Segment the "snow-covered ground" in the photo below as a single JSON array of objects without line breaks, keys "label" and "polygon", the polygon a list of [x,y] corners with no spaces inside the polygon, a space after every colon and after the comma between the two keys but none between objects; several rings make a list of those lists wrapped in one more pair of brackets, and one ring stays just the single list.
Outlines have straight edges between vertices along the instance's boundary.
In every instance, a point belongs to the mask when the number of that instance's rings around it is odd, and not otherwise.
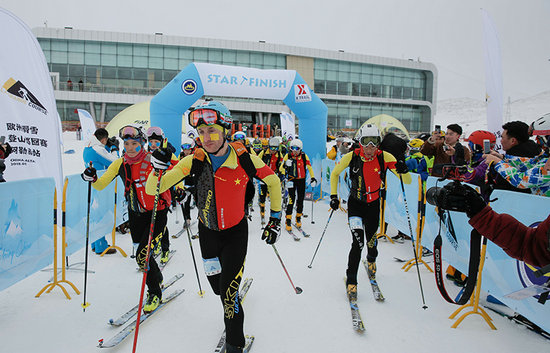
[{"label": "snow-covered ground", "polygon": [[[384,241],[379,242],[378,281],[387,301],[375,303],[364,267],[359,269],[358,302],[366,329],[362,336],[353,331],[349,306],[345,293],[344,276],[351,238],[345,213],[338,212],[332,217],[312,268],[308,267],[329,215],[329,206],[324,200],[315,203],[313,214],[309,201],[305,205],[304,229],[313,235],[296,242],[283,231],[277,246],[294,284],[303,288],[303,294],[296,295],[272,248],[260,240],[259,212],[257,205],[249,229],[249,246],[244,277],[253,277],[254,281],[244,305],[246,333],[255,335],[254,352],[265,353],[332,352],[547,352],[550,342],[520,326],[488,310],[498,330],[492,331],[479,315],[469,315],[456,330],[450,327],[455,321],[448,318],[458,307],[445,303],[436,289],[433,275],[421,266],[420,271],[427,309],[423,310],[416,268],[404,273],[393,257],[408,258],[412,256],[412,243],[394,244]],[[70,286],[64,285],[73,299],[66,299],[59,286],[35,299],[35,295],[51,278],[52,272],[38,272],[0,293],[0,329],[1,335],[0,352],[99,352],[98,339],[112,337],[119,329],[108,326],[108,320],[121,314],[138,302],[142,274],[136,271],[136,261],[119,253],[102,257],[89,253],[89,268],[87,300],[91,305],[83,312],[82,308],[83,294],[76,295]],[[209,288],[203,269],[199,267],[200,282],[207,295],[199,298],[197,282],[186,235],[171,241],[171,249],[178,250],[164,271],[165,279],[180,271],[186,275],[171,288],[184,288],[185,292],[143,324],[139,332],[137,352],[212,352],[223,330],[223,315],[221,303]],[[65,174],[81,173],[83,167],[81,157],[83,142],[76,141],[73,133],[64,133],[65,150],[74,149],[75,154],[63,154]],[[130,255],[132,251],[130,235],[117,234],[116,243]],[[67,272],[67,279],[83,290],[83,272],[72,270]],[[172,233],[180,229],[182,215],[179,211],[169,215],[169,228]],[[131,336],[111,351],[131,352],[133,336]],[[69,257],[69,264],[84,261],[84,249]],[[201,265],[198,239],[193,244],[197,261]],[[546,110],[525,115],[529,122]],[[458,288],[448,282],[446,287],[456,295]],[[390,227],[389,236],[395,235],[396,231]],[[483,108],[473,106],[472,113]],[[445,105],[438,106],[442,115]]]}]

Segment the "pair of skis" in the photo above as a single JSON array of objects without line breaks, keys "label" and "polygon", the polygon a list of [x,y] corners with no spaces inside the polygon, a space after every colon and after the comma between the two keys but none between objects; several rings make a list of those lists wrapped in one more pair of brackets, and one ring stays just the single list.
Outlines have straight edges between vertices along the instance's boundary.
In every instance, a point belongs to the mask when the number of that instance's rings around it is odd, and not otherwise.
[{"label": "pair of skis", "polygon": [[[357,302],[357,298],[356,293],[348,293],[347,294],[350,306],[352,319],[352,324],[355,331],[359,333],[363,333],[365,331],[365,327],[360,314],[359,308]],[[376,301],[383,302],[385,299],[381,291],[375,278],[371,278],[373,279],[369,279],[374,298]],[[363,263],[368,274],[368,268],[367,261],[363,259]]]},{"label": "pair of skis", "polygon": [[[239,298],[241,305],[245,298],[252,283],[253,278],[246,278],[243,282],[241,289],[239,292]],[[226,331],[224,330],[213,353],[226,353]],[[246,335],[245,338],[245,345],[243,348],[243,353],[249,352],[254,340],[254,336],[250,336]]]},{"label": "pair of skis", "polygon": [[[298,227],[295,223],[291,224],[301,233],[303,237],[310,237],[310,234],[306,233],[301,227]],[[295,241],[300,241],[301,238],[297,235],[291,230],[289,231],[287,230],[288,233],[292,236]]]},{"label": "pair of skis", "polygon": [[[137,321],[137,317],[115,335],[107,341],[100,339],[98,345],[99,348],[110,348],[116,346],[132,333],[135,329]],[[163,299],[157,309],[140,317],[140,324],[152,316],[163,307],[184,292],[184,289],[178,289],[165,296],[163,295]],[[108,324],[119,327],[123,325],[136,315],[138,310],[138,305],[135,306],[116,319],[110,319]],[[171,286],[177,281],[183,277],[183,274],[177,274],[163,284],[163,294],[166,289]]]},{"label": "pair of skis", "polygon": [[[187,226],[184,225],[182,229],[176,233],[172,235],[172,238],[179,238],[186,230]],[[196,219],[189,224],[189,228],[197,223]]]}]

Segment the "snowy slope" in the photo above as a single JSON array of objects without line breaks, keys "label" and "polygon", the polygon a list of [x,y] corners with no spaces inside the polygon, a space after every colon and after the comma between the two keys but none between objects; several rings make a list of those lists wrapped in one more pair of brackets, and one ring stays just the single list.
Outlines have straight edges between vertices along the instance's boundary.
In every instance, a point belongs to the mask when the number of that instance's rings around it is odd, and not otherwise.
[{"label": "snowy slope", "polygon": [[[405,274],[393,257],[409,258],[412,254],[412,243],[392,244],[383,241],[379,243],[378,280],[386,299],[384,303],[375,302],[363,267],[359,273],[359,305],[366,328],[364,336],[352,331],[350,309],[345,295],[344,276],[351,238],[345,214],[338,212],[332,218],[312,268],[307,268],[328,219],[329,204],[322,201],[315,204],[314,215],[315,224],[311,224],[311,204],[306,201],[304,229],[313,235],[296,243],[284,230],[277,246],[295,285],[303,289],[302,295],[296,295],[271,247],[261,241],[257,206],[251,223],[245,277],[254,277],[254,282],[244,305],[246,332],[256,336],[253,351],[262,353],[335,352],[465,352],[548,352],[549,341],[489,311],[498,330],[492,331],[479,315],[468,316],[456,330],[449,327],[454,323],[447,318],[457,307],[447,304],[440,296],[436,288],[433,275],[424,268],[420,270],[428,310],[423,310],[416,268]],[[76,295],[70,286],[64,285],[73,299],[67,301],[59,286],[37,299],[35,295],[51,278],[51,272],[38,272],[0,293],[0,330],[2,338],[0,352],[98,352],[97,341],[101,338],[109,339],[118,330],[107,325],[108,319],[123,313],[138,301],[142,275],[136,271],[135,260],[116,254],[103,257],[89,253],[89,268],[96,272],[88,274],[87,301],[91,304],[84,313],[81,307],[83,295]],[[223,329],[221,301],[210,290],[203,270],[199,268],[200,282],[207,295],[200,299],[187,237],[172,239],[171,248],[178,250],[164,271],[165,279],[178,272],[184,272],[186,276],[171,288],[185,288],[185,292],[173,302],[157,313],[140,328],[137,352],[212,352]],[[64,155],[65,172],[73,173],[82,171],[81,153],[83,142],[75,141],[73,134],[65,133],[65,149],[75,149],[76,154]],[[83,272],[72,270],[67,272],[67,279],[83,290]],[[117,234],[117,242],[129,255],[132,251],[130,236]],[[131,352],[133,335],[112,351]],[[177,231],[176,217],[182,217],[180,211],[169,215],[170,232]],[[69,258],[70,265],[84,260],[84,248]],[[198,240],[193,240],[197,261],[201,264]],[[456,295],[458,288],[448,283],[448,289]],[[388,234],[396,235],[392,228]]]}]

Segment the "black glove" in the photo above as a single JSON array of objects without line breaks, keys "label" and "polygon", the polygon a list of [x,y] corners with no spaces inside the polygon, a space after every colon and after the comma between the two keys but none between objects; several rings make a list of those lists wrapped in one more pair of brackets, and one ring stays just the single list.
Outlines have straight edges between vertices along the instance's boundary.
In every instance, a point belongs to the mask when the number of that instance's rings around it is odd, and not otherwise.
[{"label": "black glove", "polygon": [[481,194],[480,194],[475,190],[469,186],[463,184],[464,189],[465,193],[466,215],[471,218],[479,213],[487,204],[483,198]]},{"label": "black glove", "polygon": [[280,219],[274,217],[270,217],[270,218],[262,233],[262,235],[261,239],[266,241],[267,244],[275,244],[279,236],[280,232]]},{"label": "black glove", "polygon": [[408,172],[409,171],[405,161],[403,160],[397,160],[395,166],[397,173],[402,174],[404,174]]},{"label": "black glove", "polygon": [[0,144],[0,159],[5,159],[10,155],[12,151],[12,147],[8,144],[10,143],[3,143],[5,144]]},{"label": "black glove", "polygon": [[310,180],[310,185],[312,188],[316,187],[317,183],[317,181],[313,176]]},{"label": "black glove", "polygon": [[338,210],[340,203],[340,202],[337,195],[331,195],[330,207],[334,210]]},{"label": "black glove", "polygon": [[85,169],[85,170],[81,175],[81,176],[84,181],[91,182],[95,182],[97,179],[97,172],[95,168],[93,167],[89,167]]},{"label": "black glove", "polygon": [[170,164],[172,153],[168,148],[162,148],[162,147],[157,149],[152,153],[151,162],[151,163],[155,169],[160,170],[167,170],[170,165]]}]

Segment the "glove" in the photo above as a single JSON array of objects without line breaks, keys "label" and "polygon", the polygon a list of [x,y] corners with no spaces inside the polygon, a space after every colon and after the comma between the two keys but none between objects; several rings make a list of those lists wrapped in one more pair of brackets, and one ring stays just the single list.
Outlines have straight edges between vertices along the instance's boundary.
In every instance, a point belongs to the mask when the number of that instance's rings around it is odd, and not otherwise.
[{"label": "glove", "polygon": [[340,202],[337,195],[331,195],[330,207],[334,210],[338,210],[340,203]]},{"label": "glove", "polygon": [[465,193],[465,200],[466,208],[465,206],[466,211],[466,215],[470,218],[478,214],[487,204],[483,197],[474,189],[467,185],[463,185]]},{"label": "glove", "polygon": [[10,155],[12,151],[12,147],[8,144],[10,143],[3,143],[5,144],[0,144],[0,159],[5,159]]},{"label": "glove", "polygon": [[85,170],[81,175],[81,176],[84,181],[91,182],[95,182],[97,179],[97,173],[96,169],[92,167],[89,167],[85,169]]},{"label": "glove", "polygon": [[176,202],[181,203],[184,199],[186,195],[186,191],[181,188],[176,188],[174,194],[174,198]]},{"label": "glove", "polygon": [[404,174],[408,172],[409,171],[405,161],[403,160],[398,160],[395,165],[395,166],[397,173],[402,174]]},{"label": "glove", "polygon": [[170,166],[170,162],[172,154],[171,151],[167,148],[158,148],[152,153],[151,162],[151,163],[155,169],[160,170],[166,170]]},{"label": "glove", "polygon": [[315,188],[317,184],[317,181],[313,176],[310,180],[310,186],[313,188]]},{"label": "glove", "polygon": [[274,217],[270,217],[270,218],[262,233],[262,235],[261,239],[266,241],[266,243],[270,245],[275,244],[279,236],[280,232],[280,219]]},{"label": "glove", "polygon": [[287,167],[291,167],[293,162],[291,161],[293,160],[288,159],[285,163],[285,164]]}]

